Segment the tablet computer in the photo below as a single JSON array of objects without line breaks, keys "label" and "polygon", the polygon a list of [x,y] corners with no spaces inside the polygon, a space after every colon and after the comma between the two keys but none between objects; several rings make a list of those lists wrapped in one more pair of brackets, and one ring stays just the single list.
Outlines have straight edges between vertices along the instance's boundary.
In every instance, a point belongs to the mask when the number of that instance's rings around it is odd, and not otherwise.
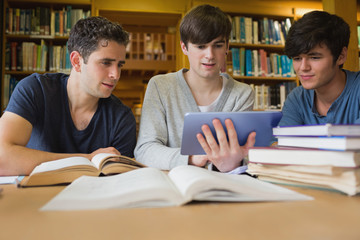
[{"label": "tablet computer", "polygon": [[244,145],[250,132],[256,131],[256,139],[255,146],[270,146],[272,139],[272,128],[277,126],[282,116],[282,113],[278,111],[247,111],[243,112],[194,112],[186,113],[184,117],[184,123],[181,148],[181,155],[201,155],[205,153],[196,137],[197,133],[202,133],[201,127],[205,124],[209,126],[215,138],[217,137],[212,122],[212,120],[216,118],[221,121],[226,132],[225,122],[224,124],[225,119],[231,119],[235,127],[240,145]]}]

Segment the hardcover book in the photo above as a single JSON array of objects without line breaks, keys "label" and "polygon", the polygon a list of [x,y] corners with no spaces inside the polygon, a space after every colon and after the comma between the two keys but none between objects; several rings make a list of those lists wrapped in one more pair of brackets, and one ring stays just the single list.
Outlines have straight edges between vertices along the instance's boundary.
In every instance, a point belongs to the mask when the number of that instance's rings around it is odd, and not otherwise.
[{"label": "hardcover book", "polygon": [[300,136],[278,136],[278,145],[281,146],[298,147],[311,148],[315,148],[331,150],[360,150],[360,137],[333,136],[329,137],[325,136],[304,137]]},{"label": "hardcover book", "polygon": [[360,166],[360,151],[333,151],[308,148],[277,147],[254,147],[249,150],[249,162],[254,163],[266,164],[293,165],[303,165],[322,166],[326,165],[330,166],[339,167],[355,168]]},{"label": "hardcover book", "polygon": [[278,136],[356,136],[360,137],[360,124],[352,124],[348,125],[344,124],[324,124],[322,125],[313,125],[291,126],[281,126],[273,128],[273,135]]}]

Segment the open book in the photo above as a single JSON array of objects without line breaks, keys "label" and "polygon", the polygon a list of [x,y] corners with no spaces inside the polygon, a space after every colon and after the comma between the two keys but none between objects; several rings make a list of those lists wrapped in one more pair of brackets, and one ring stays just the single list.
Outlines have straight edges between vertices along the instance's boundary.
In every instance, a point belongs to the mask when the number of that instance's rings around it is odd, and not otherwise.
[{"label": "open book", "polygon": [[34,169],[30,175],[25,177],[18,185],[22,187],[51,185],[62,184],[68,184],[79,177],[84,175],[91,176],[109,175],[122,173],[139,168],[146,167],[132,158],[124,156],[105,153],[99,153],[93,157],[91,161],[84,157],[72,157],[46,162],[42,163],[36,167]]},{"label": "open book", "polygon": [[77,179],[40,209],[43,210],[79,210],[102,209],[134,207],[154,207],[177,206],[182,205],[194,200],[201,201],[251,202],[254,201],[277,201],[300,200],[311,200],[312,198],[295,192],[288,189],[255,179],[247,175],[233,175],[210,171],[203,168],[192,166],[178,166],[173,169],[167,174],[158,169],[152,168],[144,168],[118,175],[110,176],[100,178],[84,176]]}]

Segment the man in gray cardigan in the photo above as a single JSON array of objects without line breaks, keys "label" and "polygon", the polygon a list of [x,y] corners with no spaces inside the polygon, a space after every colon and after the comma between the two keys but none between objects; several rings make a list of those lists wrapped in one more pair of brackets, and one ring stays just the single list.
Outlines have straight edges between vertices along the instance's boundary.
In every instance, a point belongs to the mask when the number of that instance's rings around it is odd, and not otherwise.
[{"label": "man in gray cardigan", "polygon": [[238,173],[243,163],[242,159],[247,155],[249,147],[253,146],[255,142],[255,132],[249,135],[247,142],[243,147],[239,145],[234,127],[230,119],[226,120],[225,123],[229,137],[228,141],[224,130],[219,120],[214,120],[213,122],[219,144],[215,140],[208,125],[204,125],[202,129],[204,136],[198,133],[197,137],[206,154],[190,156],[180,154],[180,150],[184,116],[188,112],[222,111],[226,112],[247,111],[252,110],[254,99],[254,93],[248,85],[236,81],[226,74],[220,74],[226,64],[226,57],[229,47],[229,38],[231,30],[231,23],[227,15],[222,12],[219,8],[208,5],[201,5],[192,9],[183,19],[180,26],[181,46],[183,53],[189,57],[190,69],[182,69],[177,72],[153,77],[149,82],[143,104],[138,141],[135,150],[135,158],[148,166],[168,170],[180,165],[194,165],[202,167],[211,162],[220,172],[227,172]]}]

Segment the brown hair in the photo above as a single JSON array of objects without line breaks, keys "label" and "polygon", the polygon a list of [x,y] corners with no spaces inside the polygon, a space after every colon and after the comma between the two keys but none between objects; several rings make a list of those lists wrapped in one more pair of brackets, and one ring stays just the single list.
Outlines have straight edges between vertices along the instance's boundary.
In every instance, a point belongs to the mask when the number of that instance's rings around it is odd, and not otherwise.
[{"label": "brown hair", "polygon": [[226,14],[217,7],[206,4],[204,5],[200,5],[190,10],[184,17],[181,22],[180,27],[180,33],[181,41],[184,42],[185,46],[190,42],[196,44],[204,44],[210,42],[216,38],[220,37],[224,37],[227,43],[228,42],[232,27],[230,19]]}]

